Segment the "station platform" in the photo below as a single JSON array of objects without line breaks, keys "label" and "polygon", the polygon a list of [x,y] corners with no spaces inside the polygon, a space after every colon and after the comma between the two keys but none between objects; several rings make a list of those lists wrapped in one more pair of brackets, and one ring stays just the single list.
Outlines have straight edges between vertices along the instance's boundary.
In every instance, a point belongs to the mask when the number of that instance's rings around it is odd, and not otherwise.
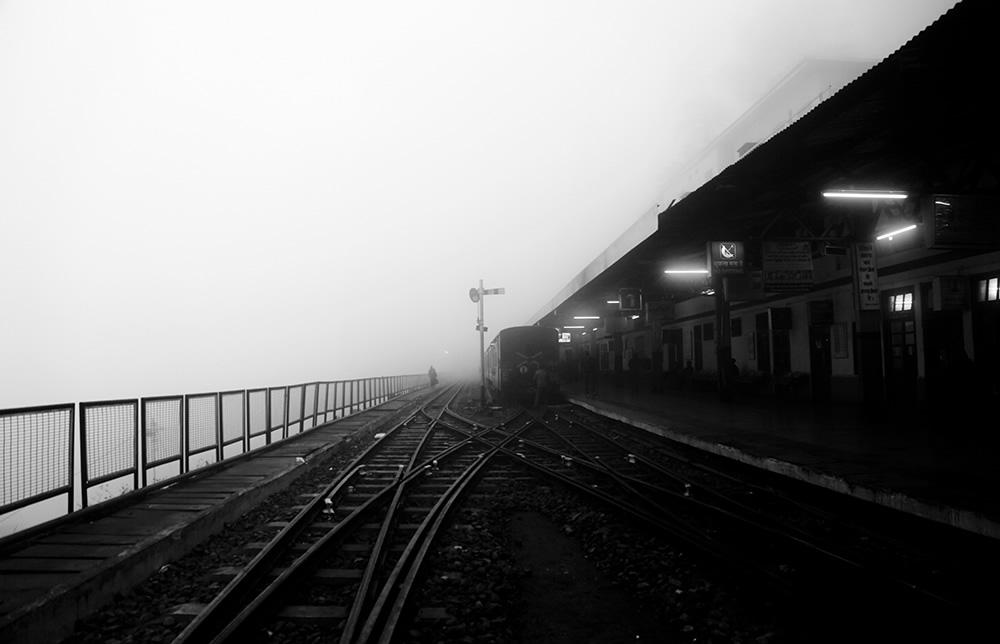
[{"label": "station platform", "polygon": [[997,427],[988,421],[927,414],[876,418],[857,407],[844,405],[816,406],[809,402],[736,395],[732,402],[722,402],[717,392],[669,390],[657,393],[625,382],[619,387],[610,382],[599,382],[596,397],[585,397],[582,381],[562,385],[566,399],[600,414],[693,447],[852,496],[1000,540],[1000,469],[996,465],[999,444]]}]

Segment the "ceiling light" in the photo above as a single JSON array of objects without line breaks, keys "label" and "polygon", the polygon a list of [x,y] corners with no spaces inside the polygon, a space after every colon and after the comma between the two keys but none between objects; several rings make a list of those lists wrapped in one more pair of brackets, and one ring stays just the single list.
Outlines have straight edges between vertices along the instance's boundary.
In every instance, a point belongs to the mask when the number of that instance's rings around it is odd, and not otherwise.
[{"label": "ceiling light", "polygon": [[669,274],[708,274],[709,271],[706,269],[668,269],[663,272]]},{"label": "ceiling light", "polygon": [[823,191],[822,196],[828,198],[855,199],[906,199],[908,193],[888,190],[876,191],[878,190],[832,190],[832,191]]},{"label": "ceiling light", "polygon": [[915,229],[917,226],[914,224],[903,228],[885,233],[875,238],[879,240],[887,239],[892,240],[895,235]]}]

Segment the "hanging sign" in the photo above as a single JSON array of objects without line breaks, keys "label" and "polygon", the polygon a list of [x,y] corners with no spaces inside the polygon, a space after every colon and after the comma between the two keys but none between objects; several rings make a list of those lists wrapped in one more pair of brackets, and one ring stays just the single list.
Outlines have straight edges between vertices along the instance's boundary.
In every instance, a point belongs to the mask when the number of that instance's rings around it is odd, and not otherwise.
[{"label": "hanging sign", "polygon": [[744,246],[742,242],[732,241],[713,241],[708,243],[708,254],[710,265],[710,271],[712,276],[740,275],[744,273],[745,257]]},{"label": "hanging sign", "polygon": [[858,296],[858,302],[859,310],[880,310],[879,300],[878,281],[875,248],[875,244],[871,242],[861,242],[855,244],[855,261],[854,266],[856,291]]}]

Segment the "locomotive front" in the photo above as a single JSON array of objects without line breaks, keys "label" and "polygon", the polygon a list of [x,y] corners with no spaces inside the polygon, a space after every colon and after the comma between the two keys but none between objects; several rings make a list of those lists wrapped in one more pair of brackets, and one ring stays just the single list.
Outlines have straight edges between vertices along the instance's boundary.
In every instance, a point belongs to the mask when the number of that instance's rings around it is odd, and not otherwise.
[{"label": "locomotive front", "polygon": [[558,362],[558,332],[555,328],[532,327],[514,327],[501,330],[491,346],[490,371],[490,384],[508,399],[523,401],[533,399],[535,390],[535,373],[540,367],[548,371],[549,389],[557,389],[556,378]]}]

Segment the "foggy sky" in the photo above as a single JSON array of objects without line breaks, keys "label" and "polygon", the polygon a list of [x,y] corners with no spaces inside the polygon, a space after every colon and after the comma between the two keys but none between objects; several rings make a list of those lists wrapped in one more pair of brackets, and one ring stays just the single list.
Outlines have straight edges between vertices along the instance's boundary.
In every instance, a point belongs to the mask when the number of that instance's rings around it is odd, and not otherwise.
[{"label": "foggy sky", "polygon": [[778,0],[567,2],[97,2],[0,0],[0,407],[211,391],[425,371],[432,364],[443,373],[478,369],[476,310],[467,293],[480,280],[507,293],[485,301],[489,333],[524,323],[658,199],[665,181],[805,57],[883,59],[954,4],[944,0]]}]

